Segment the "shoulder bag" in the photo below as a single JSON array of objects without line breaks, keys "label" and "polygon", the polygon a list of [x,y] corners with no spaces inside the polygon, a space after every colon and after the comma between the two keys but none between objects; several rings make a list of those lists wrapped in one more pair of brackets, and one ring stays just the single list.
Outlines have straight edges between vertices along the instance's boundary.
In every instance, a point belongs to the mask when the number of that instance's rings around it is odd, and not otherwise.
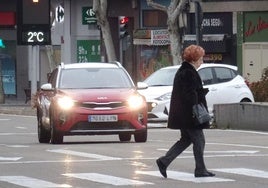
[{"label": "shoulder bag", "polygon": [[205,104],[200,103],[198,104],[193,105],[193,117],[195,121],[195,124],[199,125],[210,121],[211,119],[211,118],[205,106],[203,105]]}]

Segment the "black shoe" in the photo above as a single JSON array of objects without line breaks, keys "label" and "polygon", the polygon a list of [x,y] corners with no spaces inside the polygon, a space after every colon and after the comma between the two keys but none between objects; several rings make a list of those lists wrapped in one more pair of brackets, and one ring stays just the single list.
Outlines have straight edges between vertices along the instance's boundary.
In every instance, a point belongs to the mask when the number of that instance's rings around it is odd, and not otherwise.
[{"label": "black shoe", "polygon": [[211,177],[215,176],[215,174],[211,172],[207,171],[200,173],[195,173],[195,177]]},{"label": "black shoe", "polygon": [[167,174],[166,171],[167,167],[162,163],[160,159],[157,159],[156,162],[158,166],[160,172],[163,177],[167,178]]}]

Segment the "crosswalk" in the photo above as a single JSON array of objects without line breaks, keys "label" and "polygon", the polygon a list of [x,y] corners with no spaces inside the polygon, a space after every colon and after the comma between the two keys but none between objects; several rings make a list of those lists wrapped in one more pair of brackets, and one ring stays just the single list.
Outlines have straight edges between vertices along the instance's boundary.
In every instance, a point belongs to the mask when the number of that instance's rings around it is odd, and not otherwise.
[{"label": "crosswalk", "polygon": [[54,187],[55,188],[71,188],[72,186],[65,184],[58,184],[42,180],[34,178],[23,176],[0,176],[0,182],[6,182],[17,185],[29,188],[34,188],[39,187],[46,188],[50,188]]},{"label": "crosswalk", "polygon": [[[115,172],[95,172],[97,171],[71,173],[55,174],[56,177],[62,177],[55,180],[56,182],[49,180],[44,176],[39,179],[38,176],[32,177],[24,174],[8,175],[0,175],[0,188],[3,183],[17,185],[15,186],[30,188],[71,188],[76,186],[71,183],[76,182],[84,181],[91,185],[96,183],[102,185],[105,187],[115,187],[119,186],[134,187],[138,186],[142,187],[151,186],[159,187],[159,180],[164,179],[155,166],[154,170],[137,170],[131,173],[137,176],[129,176],[126,174],[118,174]],[[167,170],[168,177],[167,180],[197,184],[235,182],[240,180],[239,176],[245,177],[245,179],[249,177],[256,178],[268,182],[268,171],[258,169],[254,169],[242,167],[236,168],[212,168],[211,171],[216,172],[216,177],[195,178],[193,172]],[[77,161],[96,162],[103,162],[130,160],[134,160],[137,158],[124,158],[113,156],[109,156],[93,153],[71,150],[64,148],[55,148],[51,149],[47,149],[44,151],[58,155],[72,156],[77,159],[70,160],[73,162]],[[20,160],[24,157],[14,157],[0,156],[0,164],[31,164],[42,163],[59,162],[62,160],[31,161]],[[254,150],[231,150],[227,151],[215,151],[211,152],[207,151],[208,155],[205,157],[214,156],[217,154],[221,155],[233,155],[237,156],[238,154],[249,155],[255,155],[260,151]],[[26,148],[29,146],[23,145],[10,145],[0,144],[1,147],[16,148]],[[72,180],[67,183],[62,181],[65,177]],[[188,158],[194,156],[185,155],[180,158]],[[188,150],[184,153],[187,154]]]},{"label": "crosswalk", "polygon": [[130,179],[129,179],[118,177],[96,173],[81,173],[77,174],[78,173],[74,174],[62,174],[69,177],[72,177],[87,180],[93,181],[95,182],[109,184],[117,186],[128,185],[140,185],[153,184],[153,183],[141,181]]},{"label": "crosswalk", "polygon": [[[99,173],[89,172],[91,173],[71,173],[59,174],[63,176],[70,178],[79,179],[83,181],[87,181],[92,182],[113,186],[135,186],[156,185],[159,178],[163,178],[157,169],[156,171],[135,171],[136,174],[144,175],[148,177],[146,181],[123,177]],[[69,184],[59,183],[47,181],[43,179],[39,179],[31,177],[23,176],[0,176],[0,186],[2,181],[4,182],[27,188],[34,188],[38,187],[47,188],[72,188],[73,186]],[[231,179],[230,178],[218,177],[218,175],[215,177],[195,178],[193,174],[191,173],[179,171],[167,171],[168,176],[167,180],[172,180],[188,182],[193,183],[214,183],[235,182],[236,180],[235,178]],[[257,178],[268,179],[268,171],[259,170],[246,168],[217,168],[209,170],[225,173],[239,175],[248,177],[248,176]]]},{"label": "crosswalk", "polygon": [[[236,180],[220,178],[216,177],[196,178],[194,177],[192,173],[181,172],[175,171],[167,171],[168,177],[170,179],[181,181],[184,181],[198,183],[202,183],[219,182],[223,182],[234,181]],[[158,171],[137,171],[138,174],[149,175],[158,177],[162,177]]]}]

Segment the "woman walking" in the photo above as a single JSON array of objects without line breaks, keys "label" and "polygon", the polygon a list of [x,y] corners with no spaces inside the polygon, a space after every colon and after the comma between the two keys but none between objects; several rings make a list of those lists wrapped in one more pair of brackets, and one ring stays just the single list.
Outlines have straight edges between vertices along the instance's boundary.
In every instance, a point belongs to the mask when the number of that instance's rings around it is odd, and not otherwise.
[{"label": "woman walking", "polygon": [[170,111],[168,121],[168,128],[173,129],[179,129],[181,134],[181,138],[173,145],[165,155],[156,160],[160,173],[166,178],[168,177],[166,172],[167,168],[174,159],[178,156],[187,148],[193,143],[193,152],[195,160],[195,177],[208,177],[215,176],[215,174],[207,170],[205,165],[203,156],[205,145],[205,139],[203,129],[209,127],[209,122],[200,125],[196,125],[194,120],[192,108],[194,104],[203,103],[207,109],[207,104],[205,96],[207,93],[209,91],[203,88],[201,79],[197,71],[197,70],[203,62],[203,56],[205,55],[205,51],[202,47],[195,45],[191,45],[185,49],[183,53],[183,59],[184,61],[179,69],[176,74],[174,80],[170,106]]}]

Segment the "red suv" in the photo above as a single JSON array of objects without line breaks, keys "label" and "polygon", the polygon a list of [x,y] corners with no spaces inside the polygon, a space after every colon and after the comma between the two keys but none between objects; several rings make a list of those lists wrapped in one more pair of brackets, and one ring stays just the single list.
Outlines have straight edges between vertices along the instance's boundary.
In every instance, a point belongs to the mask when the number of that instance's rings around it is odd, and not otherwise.
[{"label": "red suv", "polygon": [[42,85],[37,97],[38,138],[40,143],[62,144],[64,135],[102,135],[115,134],[119,135],[120,141],[130,141],[133,133],[136,142],[146,142],[147,138],[147,105],[144,97],[137,92],[134,84],[131,78],[125,69],[117,62],[112,63],[86,63],[62,64],[51,73],[47,83]]}]

